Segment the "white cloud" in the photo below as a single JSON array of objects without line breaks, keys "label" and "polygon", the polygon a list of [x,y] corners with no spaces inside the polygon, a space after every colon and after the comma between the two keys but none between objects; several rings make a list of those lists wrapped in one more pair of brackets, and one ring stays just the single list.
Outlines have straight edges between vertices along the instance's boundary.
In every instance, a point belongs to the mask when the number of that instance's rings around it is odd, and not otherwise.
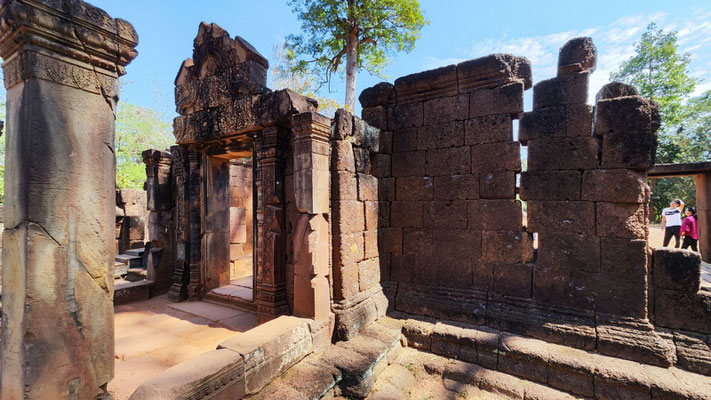
[{"label": "white cloud", "polygon": [[[610,74],[618,70],[620,65],[634,54],[634,46],[649,23],[655,22],[665,30],[678,30],[678,41],[681,51],[692,53],[691,75],[703,78],[706,73],[702,70],[711,66],[711,13],[695,10],[672,21],[666,13],[645,14],[623,17],[606,26],[600,27],[589,27],[576,31],[555,32],[546,35],[514,37],[505,34],[501,37],[493,37],[476,43],[464,54],[470,59],[494,53],[510,53],[528,58],[532,64],[534,84],[538,81],[554,77],[556,73],[559,48],[569,39],[579,36],[591,36],[598,50],[597,70],[591,75],[589,91],[589,100],[592,104],[595,95],[603,85],[609,82]],[[711,82],[705,81],[696,87],[695,95],[711,88]]]},{"label": "white cloud", "polygon": [[425,69],[433,69],[441,67],[459,63],[468,60],[465,58],[447,58],[427,57],[425,60]]}]

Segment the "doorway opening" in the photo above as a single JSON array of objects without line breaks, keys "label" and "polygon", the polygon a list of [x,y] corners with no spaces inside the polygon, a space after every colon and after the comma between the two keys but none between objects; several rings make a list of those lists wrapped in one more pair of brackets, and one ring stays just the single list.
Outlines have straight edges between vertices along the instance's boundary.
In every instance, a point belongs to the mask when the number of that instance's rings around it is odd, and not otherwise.
[{"label": "doorway opening", "polygon": [[207,157],[205,201],[205,232],[203,238],[205,284],[208,291],[204,299],[256,310],[255,296],[256,276],[255,264],[256,211],[255,168],[253,154],[236,156],[232,154],[215,157]]}]

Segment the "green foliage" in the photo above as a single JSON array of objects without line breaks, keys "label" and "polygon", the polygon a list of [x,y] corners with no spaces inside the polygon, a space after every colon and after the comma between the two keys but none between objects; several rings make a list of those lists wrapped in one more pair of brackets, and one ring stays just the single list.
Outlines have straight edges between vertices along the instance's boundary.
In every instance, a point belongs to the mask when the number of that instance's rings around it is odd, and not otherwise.
[{"label": "green foliage", "polygon": [[285,43],[273,46],[273,56],[276,63],[270,70],[271,78],[270,87],[274,89],[283,89],[287,88],[303,95],[316,99],[319,105],[319,112],[327,116],[332,117],[340,106],[338,102],[330,97],[324,96],[319,93],[320,87],[317,77],[312,74],[311,71],[298,68],[293,51]]},{"label": "green foliage", "polygon": [[699,80],[690,76],[687,71],[691,58],[689,53],[678,54],[677,32],[665,32],[654,23],[650,23],[642,36],[641,41],[636,44],[636,54],[631,58],[623,63],[619,71],[611,74],[611,79],[630,84],[638,89],[641,95],[654,100],[659,104],[662,123],[668,125],[679,123],[683,115],[683,102],[688,95],[692,93]]},{"label": "green foliage", "polygon": [[[289,0],[289,4],[302,22],[302,34],[287,37],[288,56],[295,60],[294,71],[309,71],[320,78],[320,84],[330,83],[331,74],[343,72],[343,62],[350,44],[356,46],[356,68],[381,77],[389,58],[397,52],[412,50],[423,26],[430,22],[423,18],[418,0]],[[352,103],[346,106],[353,107]]]},{"label": "green foliage", "polygon": [[682,122],[676,126],[676,142],[679,143],[679,149],[677,153],[677,158],[683,162],[698,162],[711,160],[711,89],[700,96],[690,99],[685,107]]},{"label": "green foliage", "polygon": [[164,116],[152,109],[139,106],[124,102],[120,102],[117,111],[115,149],[117,164],[116,184],[118,188],[142,188],[146,178],[145,169],[141,156],[141,152],[150,148],[167,149],[174,141],[171,125]]},{"label": "green foliage", "polygon": [[[689,75],[688,68],[691,58],[689,53],[679,54],[678,49],[676,32],[665,32],[652,23],[643,34],[640,41],[636,45],[636,55],[623,63],[619,70],[611,75],[611,79],[627,83],[636,87],[642,96],[652,99],[659,104],[662,125],[658,134],[659,141],[656,158],[656,163],[685,163],[711,160],[711,91],[699,97],[686,101],[700,80]],[[693,177],[659,178],[652,189],[651,200],[655,214],[655,219],[660,219],[660,212],[675,198],[681,198],[688,205],[695,205],[695,183]]]}]

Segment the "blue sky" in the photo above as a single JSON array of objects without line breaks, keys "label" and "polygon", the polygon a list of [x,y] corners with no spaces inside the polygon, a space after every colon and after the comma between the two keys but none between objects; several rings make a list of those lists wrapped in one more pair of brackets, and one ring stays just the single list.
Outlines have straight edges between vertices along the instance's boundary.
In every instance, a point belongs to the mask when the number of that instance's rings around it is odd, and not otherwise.
[{"label": "blue sky", "polygon": [[[534,82],[554,76],[559,46],[572,37],[583,35],[591,36],[598,48],[598,68],[591,78],[591,98],[623,61],[633,54],[633,45],[650,22],[657,22],[661,27],[679,31],[680,48],[692,54],[691,74],[706,79],[698,86],[696,94],[711,89],[711,5],[708,0],[658,1],[617,0],[581,1],[529,1],[421,0],[421,6],[431,23],[422,30],[422,37],[410,54],[398,54],[386,70],[389,82],[404,75],[498,52],[506,52],[527,57],[532,61]],[[184,0],[88,0],[116,17],[124,18],[134,25],[140,37],[138,58],[128,66],[121,100],[164,111],[169,118],[173,116],[173,80],[182,60],[191,56],[193,42],[200,21],[216,22],[232,35],[241,35],[271,61],[274,45],[280,43],[286,35],[299,32],[299,23],[284,0],[212,0],[206,1]],[[383,80],[363,72],[358,75],[358,92]],[[334,82],[330,96],[343,103],[342,82]]]}]

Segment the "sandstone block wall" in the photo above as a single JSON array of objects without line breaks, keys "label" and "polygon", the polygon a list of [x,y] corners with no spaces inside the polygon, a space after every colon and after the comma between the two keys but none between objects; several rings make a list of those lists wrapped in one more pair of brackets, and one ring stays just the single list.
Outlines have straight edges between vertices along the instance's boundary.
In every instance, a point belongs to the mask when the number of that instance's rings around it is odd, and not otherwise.
[{"label": "sandstone block wall", "polygon": [[377,178],[383,176],[383,171],[389,171],[389,156],[377,153],[383,143],[379,131],[362,120],[341,109],[337,111],[331,126],[330,142],[331,156],[331,190],[333,298],[336,315],[336,336],[342,339],[347,339],[386,312],[387,302],[383,294],[381,284],[381,265],[379,245],[379,233],[388,226],[390,206],[389,202],[379,196],[379,187],[383,181]]},{"label": "sandstone block wall", "polygon": [[[589,74],[594,70],[596,51],[589,38],[572,39],[561,49],[558,75],[533,87],[533,110],[523,112],[523,91],[532,85],[528,60],[507,55],[494,55],[400,78],[392,85],[384,82],[366,90],[360,96],[363,120],[381,129],[379,150],[371,158],[378,185],[380,223],[378,239],[381,279],[397,311],[493,326],[575,346],[663,365],[674,363],[673,347],[654,332],[649,322],[655,314],[649,303],[653,291],[648,280],[647,205],[649,198],[646,171],[654,165],[659,114],[656,104],[639,96],[633,88],[615,82],[602,88],[593,107],[587,104]],[[667,322],[665,326],[704,332],[705,326]],[[620,334],[647,336],[647,345],[634,344]],[[521,171],[521,145],[527,150],[527,170]],[[684,296],[690,304],[705,304],[706,297]],[[527,214],[523,217],[520,199],[526,202]],[[533,234],[539,239],[534,249]]]},{"label": "sandstone block wall", "polygon": [[[656,105],[636,95],[619,97],[612,86],[604,87],[596,98],[595,112],[585,103],[588,96],[588,77],[592,69],[559,72],[557,77],[538,83],[533,89],[533,111],[525,113],[521,121],[520,141],[528,146],[528,170],[521,175],[520,197],[528,202],[527,231],[538,233],[538,250],[537,267],[533,273],[532,298],[541,302],[643,319],[647,317],[647,222],[649,194],[646,171],[653,166],[659,117]],[[577,42],[571,41],[568,46],[574,46]]]},{"label": "sandstone block wall", "polygon": [[252,275],[253,239],[253,172],[252,159],[233,162],[230,168],[230,250],[230,280]]},{"label": "sandstone block wall", "polygon": [[[523,92],[531,84],[528,60],[507,55],[493,55],[488,57],[400,78],[393,85],[381,84],[362,93],[361,98],[364,120],[382,129],[380,152],[374,157],[379,167],[374,173],[380,179],[379,196],[381,203],[380,256],[383,279],[398,282],[397,307],[404,311],[452,316],[447,306],[423,298],[412,302],[420,289],[434,293],[446,288],[473,290],[517,297],[530,297],[533,254],[532,235],[522,229],[522,207],[516,196],[516,175],[521,171],[520,146],[513,138],[513,121],[523,113]],[[479,305],[459,310],[475,320],[480,320]]]}]

